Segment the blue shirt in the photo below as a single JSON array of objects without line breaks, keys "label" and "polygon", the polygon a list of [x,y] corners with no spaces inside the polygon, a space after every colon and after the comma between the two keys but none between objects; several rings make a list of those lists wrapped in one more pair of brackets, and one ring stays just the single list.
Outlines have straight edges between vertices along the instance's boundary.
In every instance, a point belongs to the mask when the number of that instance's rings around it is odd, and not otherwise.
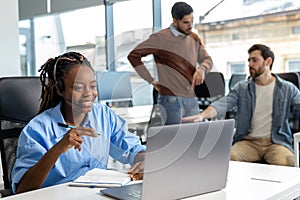
[{"label": "blue shirt", "polygon": [[[289,82],[284,80],[277,76],[278,75],[273,74],[276,78],[273,97],[273,107],[272,118],[271,137],[273,143],[282,145],[288,148],[293,152],[293,137],[288,121],[292,111],[298,118],[300,115],[300,91],[296,86]],[[236,119],[237,119],[236,132],[234,138],[234,142],[240,141],[247,135],[248,135],[251,124],[253,112],[256,104],[256,100],[255,83],[252,78],[248,79],[250,80],[242,81],[235,85],[234,89],[225,97],[211,104],[217,111],[219,116],[224,116],[225,112],[228,111],[237,105],[238,109]]]},{"label": "blue shirt", "polygon": [[[116,115],[111,109],[104,105],[98,104],[94,104],[91,112],[88,113],[86,118],[82,124],[82,126],[94,128],[98,132],[103,133],[96,138],[86,136],[82,136],[83,141],[81,151],[71,148],[66,152],[60,156],[48,175],[41,187],[45,187],[67,182],[74,180],[88,171],[94,168],[98,168],[107,169],[109,155],[115,159],[125,164],[129,163],[133,165],[136,154],[141,151],[145,151],[146,147],[140,143],[139,138],[127,131],[127,125],[125,120]],[[70,129],[58,126],[58,122],[65,123],[64,119],[60,110],[61,104],[57,106],[47,110],[33,118],[24,128],[19,138],[18,145],[16,162],[12,171],[12,186],[14,193],[18,183],[29,168],[33,166],[43,157],[45,153],[64,137],[65,133]]]}]

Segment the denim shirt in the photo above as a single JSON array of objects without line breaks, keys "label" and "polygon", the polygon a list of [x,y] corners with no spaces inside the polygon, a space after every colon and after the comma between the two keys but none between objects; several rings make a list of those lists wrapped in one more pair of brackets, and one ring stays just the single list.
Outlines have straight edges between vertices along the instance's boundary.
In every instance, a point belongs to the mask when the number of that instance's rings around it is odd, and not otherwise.
[{"label": "denim shirt", "polygon": [[[289,82],[282,79],[276,75],[272,74],[276,79],[273,97],[273,105],[272,120],[271,137],[273,143],[282,145],[293,151],[293,137],[288,120],[292,111],[298,118],[300,115],[300,91],[296,86]],[[240,141],[246,136],[248,135],[251,125],[252,118],[254,110],[256,103],[256,99],[255,82],[251,77],[250,79],[243,81],[239,82],[229,94],[218,101],[212,103],[211,106],[217,110],[218,116],[222,116],[231,109],[236,106],[238,107],[237,116],[237,121],[236,132],[234,136],[234,142]]]}]

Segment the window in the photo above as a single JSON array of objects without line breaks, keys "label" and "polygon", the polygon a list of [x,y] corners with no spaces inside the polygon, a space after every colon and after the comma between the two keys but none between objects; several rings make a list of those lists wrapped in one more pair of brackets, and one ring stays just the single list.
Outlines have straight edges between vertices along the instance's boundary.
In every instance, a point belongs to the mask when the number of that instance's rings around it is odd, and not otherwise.
[{"label": "window", "polygon": [[286,71],[289,72],[295,72],[299,71],[300,67],[300,58],[296,59],[290,59],[286,61]]},{"label": "window", "polygon": [[24,20],[19,22],[19,43],[20,57],[21,71],[21,75],[35,75],[36,73],[34,56],[34,52],[33,37],[30,27],[31,27],[31,21],[29,20]]},{"label": "window", "polygon": [[292,33],[295,34],[300,34],[300,26],[295,26],[297,27],[292,27]]},{"label": "window", "polygon": [[235,33],[233,34],[232,35],[232,40],[239,40],[240,38],[240,34],[239,33]]},{"label": "window", "polygon": [[96,43],[97,37],[105,35],[105,6],[97,6],[95,7],[88,8],[76,10],[60,14],[61,24],[63,36],[66,46],[82,45],[87,44]]},{"label": "window", "polygon": [[243,62],[229,62],[228,64],[228,68],[229,74],[235,74],[242,73],[246,73],[245,70],[245,63]]},{"label": "window", "polygon": [[[153,24],[153,19],[152,15],[153,11],[152,9],[153,5],[152,4],[152,0],[131,0],[129,1],[120,2],[115,4],[114,5],[114,17],[113,21],[114,21],[115,36],[118,37],[123,37],[119,34],[130,31],[143,29],[148,28],[152,28]],[[146,9],[143,8],[148,8]]]}]

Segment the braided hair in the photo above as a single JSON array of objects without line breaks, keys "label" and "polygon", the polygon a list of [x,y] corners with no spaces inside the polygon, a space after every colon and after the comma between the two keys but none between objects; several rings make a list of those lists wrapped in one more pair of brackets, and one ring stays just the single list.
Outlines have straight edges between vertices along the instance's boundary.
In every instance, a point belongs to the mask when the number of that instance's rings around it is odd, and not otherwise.
[{"label": "braided hair", "polygon": [[72,67],[79,65],[90,67],[94,71],[88,59],[81,54],[77,52],[68,52],[56,57],[48,59],[46,63],[42,65],[39,70],[40,74],[40,79],[42,87],[41,98],[42,99],[38,113],[41,113],[46,110],[52,107],[55,107],[59,102],[64,99],[58,94],[64,90],[64,84],[63,80],[65,75],[69,72]]}]

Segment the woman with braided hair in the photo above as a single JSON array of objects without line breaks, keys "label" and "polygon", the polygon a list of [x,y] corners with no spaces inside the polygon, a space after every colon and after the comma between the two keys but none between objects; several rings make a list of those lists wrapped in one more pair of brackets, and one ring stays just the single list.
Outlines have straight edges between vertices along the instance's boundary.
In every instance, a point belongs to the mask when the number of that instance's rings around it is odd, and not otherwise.
[{"label": "woman with braided hair", "polygon": [[133,166],[128,172],[134,180],[138,179],[142,179],[143,175],[145,146],[141,145],[140,140],[134,135],[128,132],[126,122],[106,106],[101,104],[94,104],[94,101],[97,96],[97,86],[94,71],[90,63],[81,53],[69,52],[54,58],[50,58],[40,69],[40,77],[42,85],[42,99],[38,115],[33,118],[24,128],[19,138],[17,153],[17,158],[12,173],[12,187],[14,192],[18,193],[67,182],[74,180],[88,171],[94,168],[99,168],[106,169],[109,156],[123,163],[129,163]]}]

